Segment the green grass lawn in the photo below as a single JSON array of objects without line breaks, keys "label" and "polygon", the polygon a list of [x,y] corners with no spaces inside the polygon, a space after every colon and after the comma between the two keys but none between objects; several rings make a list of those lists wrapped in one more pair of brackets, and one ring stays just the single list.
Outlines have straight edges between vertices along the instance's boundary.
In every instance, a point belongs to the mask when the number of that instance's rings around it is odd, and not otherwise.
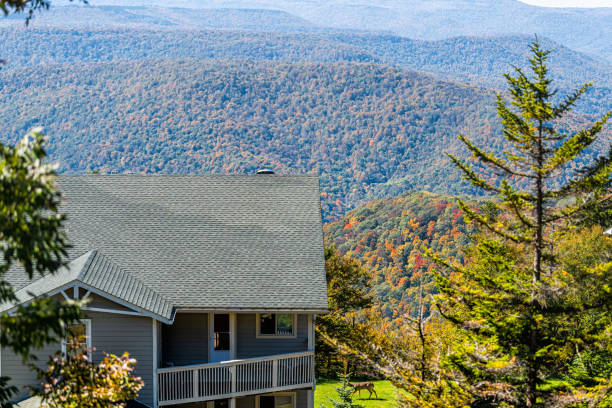
[{"label": "green grass lawn", "polygon": [[[395,400],[397,392],[395,388],[389,381],[373,381],[375,385],[375,389],[378,395],[378,400],[373,394],[371,400],[368,400],[368,390],[361,390],[361,399],[356,393],[353,399],[354,402],[361,405],[366,408],[393,408],[397,407]],[[337,399],[337,395],[335,388],[341,386],[341,381],[333,380],[318,379],[317,382],[315,396],[315,408],[320,408],[321,406],[330,407],[334,406],[330,403],[330,398]]]}]

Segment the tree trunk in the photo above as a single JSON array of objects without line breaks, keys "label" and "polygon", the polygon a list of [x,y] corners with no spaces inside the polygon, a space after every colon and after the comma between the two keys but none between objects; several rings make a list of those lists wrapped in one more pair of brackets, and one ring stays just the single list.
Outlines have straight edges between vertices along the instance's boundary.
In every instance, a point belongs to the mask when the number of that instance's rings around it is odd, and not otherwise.
[{"label": "tree trunk", "polygon": [[543,125],[540,119],[538,129],[538,137],[537,142],[538,150],[536,159],[537,163],[536,186],[536,218],[534,246],[534,260],[532,281],[534,285],[532,292],[532,299],[531,303],[532,309],[529,316],[530,329],[529,338],[529,351],[527,373],[527,382],[525,403],[527,407],[531,408],[536,406],[537,400],[537,389],[539,366],[536,357],[538,350],[538,328],[533,316],[538,310],[539,306],[536,294],[537,289],[536,286],[541,280],[541,266],[543,243],[543,231],[544,193],[543,176],[542,172],[544,168],[543,133]]}]

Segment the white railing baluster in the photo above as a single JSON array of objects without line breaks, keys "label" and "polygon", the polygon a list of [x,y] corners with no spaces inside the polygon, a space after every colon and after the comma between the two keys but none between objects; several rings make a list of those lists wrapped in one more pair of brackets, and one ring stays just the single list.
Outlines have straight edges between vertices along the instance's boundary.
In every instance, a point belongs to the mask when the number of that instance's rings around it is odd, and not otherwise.
[{"label": "white railing baluster", "polygon": [[314,383],[314,353],[310,351],[301,353],[261,357],[217,363],[157,369],[158,383],[159,387],[158,398],[160,406],[209,400],[211,398],[226,398],[289,390],[293,387],[308,385]]}]

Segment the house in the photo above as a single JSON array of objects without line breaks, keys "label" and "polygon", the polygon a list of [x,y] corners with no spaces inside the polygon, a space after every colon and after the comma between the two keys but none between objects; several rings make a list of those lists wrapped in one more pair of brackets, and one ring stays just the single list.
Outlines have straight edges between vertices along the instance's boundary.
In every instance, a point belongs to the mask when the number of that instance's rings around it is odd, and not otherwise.
[{"label": "house", "polygon": [[[92,359],[99,360],[104,352],[119,354],[127,351],[138,361],[135,373],[146,381],[137,402],[147,407],[219,407],[300,408],[313,407],[314,373],[314,315],[327,312],[327,301],[319,187],[317,177],[256,174],[228,176],[220,175],[185,176],[97,175],[60,176],[59,187],[65,196],[62,210],[67,216],[66,230],[70,244],[69,263],[57,274],[29,281],[23,271],[13,270],[6,276],[18,290],[19,303],[40,295],[89,300],[80,329],[86,333],[87,346],[96,348]],[[33,375],[9,350],[1,350],[0,373],[10,377],[21,390],[20,399],[28,396],[23,387],[37,383]],[[62,346],[54,345],[40,351],[42,362]]]}]

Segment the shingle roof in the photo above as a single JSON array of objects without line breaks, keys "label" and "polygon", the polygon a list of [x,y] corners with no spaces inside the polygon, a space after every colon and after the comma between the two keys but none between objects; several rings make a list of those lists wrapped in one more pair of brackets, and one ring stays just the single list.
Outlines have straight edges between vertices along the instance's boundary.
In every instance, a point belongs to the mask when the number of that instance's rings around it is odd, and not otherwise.
[{"label": "shingle roof", "polygon": [[[83,287],[94,289],[109,297],[119,299],[128,305],[149,313],[167,322],[172,320],[173,304],[145,285],[102,255],[96,250],[92,250],[75,259],[56,273],[33,281],[15,293],[19,303],[24,303],[36,296],[40,296],[74,283],[80,283]],[[6,310],[11,308],[13,304],[5,304],[0,306],[0,310]]]},{"label": "shingle roof", "polygon": [[[60,177],[59,186],[66,200],[61,210],[67,214],[67,234],[73,247],[69,253],[72,260],[91,250],[97,250],[113,266],[106,270],[114,290],[122,291],[121,298],[132,296],[147,304],[144,292],[139,295],[125,292],[126,280],[134,279],[178,308],[285,310],[326,310],[327,306],[319,187],[317,178],[312,176],[250,175],[212,175],[190,176],[164,175],[147,176],[133,175],[69,175]],[[24,273],[12,271],[7,276],[19,289],[27,284]]]}]

